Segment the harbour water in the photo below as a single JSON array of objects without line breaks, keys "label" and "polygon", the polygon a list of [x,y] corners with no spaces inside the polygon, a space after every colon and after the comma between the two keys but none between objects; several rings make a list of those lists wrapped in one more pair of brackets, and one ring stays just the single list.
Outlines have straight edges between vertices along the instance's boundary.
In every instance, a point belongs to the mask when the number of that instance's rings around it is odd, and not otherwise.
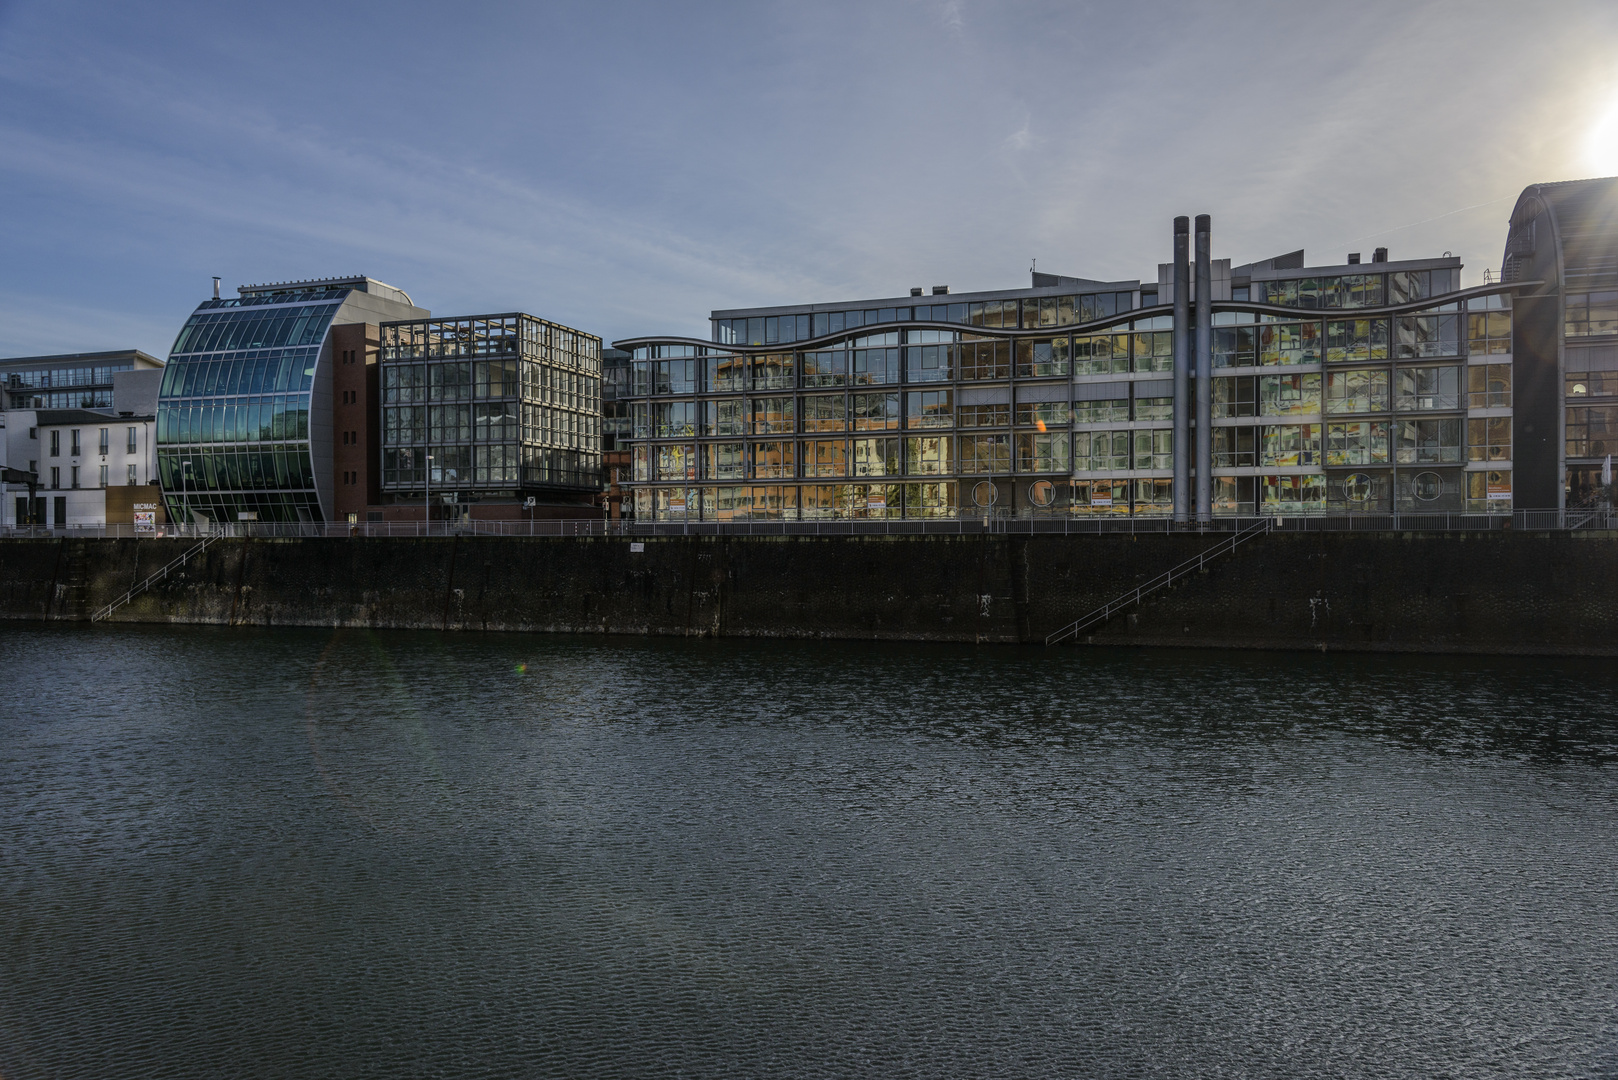
[{"label": "harbour water", "polygon": [[7,704],[0,711],[0,1077],[970,1077],[1586,1077],[1618,1074],[1618,674],[1609,661],[1233,653],[149,627],[17,625],[0,629]]}]

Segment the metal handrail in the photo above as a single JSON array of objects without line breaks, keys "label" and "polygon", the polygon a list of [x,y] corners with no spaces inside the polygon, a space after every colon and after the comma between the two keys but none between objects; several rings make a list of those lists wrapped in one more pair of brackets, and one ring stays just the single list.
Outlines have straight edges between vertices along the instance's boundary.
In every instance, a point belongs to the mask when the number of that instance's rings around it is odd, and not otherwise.
[{"label": "metal handrail", "polygon": [[0,527],[0,538],[100,539],[305,538],[535,537],[784,536],[828,537],[884,535],[904,536],[1232,534],[1262,519],[1279,532],[1481,532],[1618,531],[1618,511],[1603,508],[1501,512],[1419,512],[1337,513],[1326,511],[1288,511],[1277,514],[1221,516],[1207,522],[1176,522],[1168,515],[1096,516],[1056,512],[983,516],[978,514],[933,518],[822,518],[740,517],[724,520],[605,520],[600,517],[573,519],[434,521],[430,527],[419,521],[363,522],[354,524],[293,522],[235,522],[165,525],[140,529],[130,524],[59,527],[38,526]]},{"label": "metal handrail", "polygon": [[175,569],[183,565],[191,558],[199,554],[211,544],[222,537],[223,533],[213,533],[206,536],[198,543],[113,601],[95,612],[91,617],[91,622],[101,621],[110,617],[114,610],[132,601],[134,597],[147,590],[154,582],[166,578]]},{"label": "metal handrail", "polygon": [[1170,585],[1177,579],[1202,569],[1210,560],[1232,551],[1245,540],[1270,533],[1273,525],[1272,519],[1262,519],[1252,525],[1236,533],[1196,556],[1111,601],[1082,618],[1046,637],[1045,644],[1051,646],[1076,636],[1084,630],[1107,621],[1124,608],[1139,603],[1147,595]]}]

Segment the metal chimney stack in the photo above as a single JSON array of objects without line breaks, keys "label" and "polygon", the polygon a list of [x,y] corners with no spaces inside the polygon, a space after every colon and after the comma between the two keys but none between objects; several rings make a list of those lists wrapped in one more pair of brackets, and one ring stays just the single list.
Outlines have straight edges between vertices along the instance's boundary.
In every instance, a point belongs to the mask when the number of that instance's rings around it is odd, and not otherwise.
[{"label": "metal chimney stack", "polygon": [[1212,426],[1211,422],[1212,336],[1211,305],[1212,294],[1210,245],[1211,217],[1205,214],[1195,218],[1195,346],[1196,398],[1195,469],[1196,521],[1212,522]]},{"label": "metal chimney stack", "polygon": [[1190,454],[1190,358],[1188,354],[1189,322],[1189,275],[1188,258],[1190,218],[1178,215],[1174,220],[1173,306],[1173,359],[1172,498],[1173,520],[1178,523],[1189,522]]},{"label": "metal chimney stack", "polygon": [[213,287],[213,299],[220,299],[221,291],[221,278],[217,276],[212,277]]}]

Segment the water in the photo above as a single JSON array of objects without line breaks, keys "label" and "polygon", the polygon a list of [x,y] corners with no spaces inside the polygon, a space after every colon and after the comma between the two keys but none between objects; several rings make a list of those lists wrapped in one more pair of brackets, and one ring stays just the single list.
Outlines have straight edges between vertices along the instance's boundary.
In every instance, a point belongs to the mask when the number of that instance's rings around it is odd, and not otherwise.
[{"label": "water", "polygon": [[526,636],[12,626],[0,630],[8,702],[0,714],[0,1077],[766,1076],[1451,1077],[1618,1076],[1618,676],[1607,662],[587,639]]}]

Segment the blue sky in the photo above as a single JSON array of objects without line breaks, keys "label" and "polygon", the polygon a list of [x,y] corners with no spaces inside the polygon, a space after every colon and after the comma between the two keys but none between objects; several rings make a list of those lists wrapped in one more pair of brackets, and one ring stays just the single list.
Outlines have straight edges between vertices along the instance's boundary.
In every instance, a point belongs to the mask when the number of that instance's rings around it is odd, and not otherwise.
[{"label": "blue sky", "polygon": [[401,287],[438,315],[521,309],[613,338],[645,333],[706,334],[709,309],[903,294],[912,285],[976,289],[1021,287],[1035,258],[1041,270],[1101,278],[1149,277],[1168,256],[1172,215],[1212,213],[1215,255],[1243,262],[1302,246],[1320,263],[1386,244],[1396,258],[1458,253],[1472,282],[1499,263],[1511,201],[1526,183],[1618,172],[1618,3],[982,3],[971,0],[782,4],[165,4],[0,1],[0,356],[135,346],[164,357],[180,324],[219,274],[229,295],[245,283],[363,272]]}]

